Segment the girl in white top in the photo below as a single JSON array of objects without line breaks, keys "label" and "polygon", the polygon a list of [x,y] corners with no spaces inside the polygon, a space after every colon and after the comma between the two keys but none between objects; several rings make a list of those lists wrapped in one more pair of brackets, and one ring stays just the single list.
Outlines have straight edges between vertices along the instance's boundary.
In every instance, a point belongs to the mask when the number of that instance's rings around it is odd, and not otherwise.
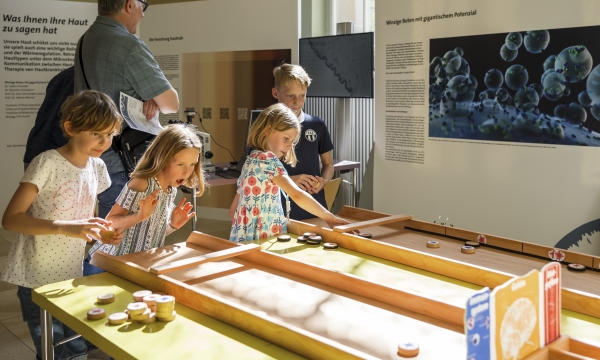
[{"label": "girl in white top", "polygon": [[[174,201],[179,186],[196,187],[198,196],[203,193],[205,186],[204,176],[200,165],[202,144],[195,131],[182,124],[172,124],[163,129],[148,148],[131,175],[131,179],[121,193],[107,216],[107,220],[113,221],[114,227],[125,229],[123,240],[119,245],[112,245],[96,243],[89,252],[92,256],[97,250],[113,255],[121,255],[156,248],[164,245],[165,236],[180,228],[196,214],[192,211],[192,206],[184,197],[176,207]],[[91,267],[86,269],[86,275],[90,275],[99,271]]]},{"label": "girl in white top", "polygon": [[[108,188],[110,181],[105,164],[98,157],[110,147],[113,135],[120,130],[122,118],[113,101],[104,94],[94,91],[85,91],[69,97],[61,107],[62,118],[60,123],[68,142],[64,147],[44,152],[33,159],[3,215],[2,225],[5,229],[19,233],[11,247],[1,279],[19,286],[18,292],[24,321],[28,323],[38,355],[41,359],[39,309],[31,300],[31,289],[39,286],[82,276],[82,265],[86,243],[95,238],[111,243],[119,243],[124,232],[109,230],[110,222],[93,216],[97,194]],[[56,358],[70,358],[77,355],[85,355],[87,347],[81,338],[80,342],[70,342],[55,349]],[[54,332],[56,341],[71,331],[55,320]]]}]

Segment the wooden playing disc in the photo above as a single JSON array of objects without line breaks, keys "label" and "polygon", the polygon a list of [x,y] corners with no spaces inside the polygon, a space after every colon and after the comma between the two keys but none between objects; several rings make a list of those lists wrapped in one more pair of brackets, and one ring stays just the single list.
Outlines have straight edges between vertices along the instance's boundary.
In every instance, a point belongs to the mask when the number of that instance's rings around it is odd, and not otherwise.
[{"label": "wooden playing disc", "polygon": [[475,247],[469,246],[465,246],[461,247],[461,252],[467,254],[474,254],[475,252]]},{"label": "wooden playing disc", "polygon": [[430,240],[432,241],[427,241],[426,246],[429,248],[439,248],[441,245],[439,241],[438,241]]}]

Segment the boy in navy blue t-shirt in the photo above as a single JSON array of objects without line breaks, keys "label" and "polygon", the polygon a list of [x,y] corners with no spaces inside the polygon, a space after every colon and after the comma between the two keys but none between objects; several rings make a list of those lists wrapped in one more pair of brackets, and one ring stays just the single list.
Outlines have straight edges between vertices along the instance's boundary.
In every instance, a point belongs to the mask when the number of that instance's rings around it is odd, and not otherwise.
[{"label": "boy in navy blue t-shirt", "polygon": [[[304,69],[300,65],[283,64],[273,69],[274,79],[274,87],[272,91],[273,97],[293,110],[298,117],[301,124],[300,140],[295,150],[298,161],[295,167],[284,164],[289,175],[298,186],[313,196],[323,207],[327,208],[323,187],[334,176],[333,158],[332,154],[333,146],[328,129],[321,118],[307,114],[302,111],[306,96],[307,89],[312,81]],[[290,219],[301,220],[315,217],[301,208],[291,201],[291,208]]]},{"label": "boy in navy blue t-shirt", "polygon": [[[274,87],[272,91],[273,97],[293,110],[298,117],[301,125],[301,130],[299,142],[296,146],[295,150],[298,161],[295,167],[284,164],[289,176],[301,188],[313,196],[323,207],[328,208],[326,203],[323,189],[325,185],[334,176],[333,157],[332,153],[333,147],[330,135],[325,123],[321,118],[307,114],[302,111],[306,96],[307,89],[312,81],[304,69],[300,65],[283,64],[273,69],[274,79]],[[303,220],[316,217],[295,204],[291,199],[291,206],[290,218],[297,220]],[[237,205],[240,196],[236,194],[229,212],[230,219],[232,217]],[[285,204],[285,199],[282,199],[282,204]]]}]

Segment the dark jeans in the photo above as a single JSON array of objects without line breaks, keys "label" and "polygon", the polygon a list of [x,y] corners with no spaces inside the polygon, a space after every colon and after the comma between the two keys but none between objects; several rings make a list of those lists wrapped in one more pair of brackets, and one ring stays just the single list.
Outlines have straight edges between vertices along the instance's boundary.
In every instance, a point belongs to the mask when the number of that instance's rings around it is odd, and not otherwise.
[{"label": "dark jeans", "polygon": [[109,174],[111,181],[111,186],[106,190],[98,195],[98,216],[102,218],[106,218],[111,209],[122,190],[126,186],[128,179],[127,175],[125,171],[122,172],[110,173]]},{"label": "dark jeans", "polygon": [[[124,172],[110,173],[109,174],[111,181],[111,186],[106,190],[98,195],[98,217],[105,218],[111,210],[123,188],[126,186],[128,178],[126,172]],[[91,257],[89,256],[83,261],[83,275],[86,276],[92,275],[104,272],[104,270],[90,264]]]},{"label": "dark jeans", "polygon": [[[40,307],[32,301],[31,293],[32,289],[20,286],[18,287],[17,296],[19,297],[22,315],[29,328],[32,339],[36,349],[38,359],[41,359],[42,350],[41,337]],[[87,352],[88,348],[85,339],[80,337],[54,348],[54,359],[73,359],[82,360],[87,359]],[[71,336],[76,335],[74,331],[56,319],[52,317],[53,341],[55,342],[60,341]]]},{"label": "dark jeans", "polygon": [[91,264],[90,265],[91,258],[92,257],[88,255],[88,257],[84,260],[83,265],[83,276],[88,276],[98,274],[105,272],[104,270]]}]

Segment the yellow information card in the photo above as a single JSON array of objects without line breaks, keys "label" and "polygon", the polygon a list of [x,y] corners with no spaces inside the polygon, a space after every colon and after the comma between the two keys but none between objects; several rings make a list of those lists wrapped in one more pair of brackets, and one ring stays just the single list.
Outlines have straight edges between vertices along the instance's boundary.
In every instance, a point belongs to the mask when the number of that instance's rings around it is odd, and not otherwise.
[{"label": "yellow information card", "polygon": [[542,334],[540,330],[543,320],[540,310],[540,273],[536,269],[521,277],[517,277],[498,287],[492,292],[491,301],[492,316],[495,335],[492,344],[492,352],[496,359],[511,360],[521,359],[534,352],[542,346]]}]

